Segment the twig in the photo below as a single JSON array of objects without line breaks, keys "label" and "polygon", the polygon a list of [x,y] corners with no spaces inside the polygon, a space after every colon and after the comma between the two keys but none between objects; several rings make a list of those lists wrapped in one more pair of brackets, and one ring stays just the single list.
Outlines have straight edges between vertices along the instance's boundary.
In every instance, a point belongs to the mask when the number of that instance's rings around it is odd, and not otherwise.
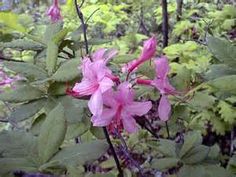
[{"label": "twig", "polygon": [[87,56],[89,53],[88,43],[86,29],[87,31],[86,25],[84,21],[83,13],[82,13],[80,9],[82,6],[84,2],[84,0],[82,2],[80,6],[78,6],[77,1],[78,0],[74,0],[75,5],[77,14],[81,22],[82,27],[83,31],[85,46]]},{"label": "twig", "polygon": [[106,127],[103,127],[103,130],[107,141],[109,145],[113,155],[117,168],[119,172],[119,173],[118,177],[123,177],[123,172],[120,165],[119,160],[116,154],[115,150],[111,141],[107,130]]},{"label": "twig", "polygon": [[164,49],[167,45],[168,47],[168,15],[167,4],[167,0],[162,0],[162,21],[163,19],[162,23],[162,27],[163,39],[163,47]]}]

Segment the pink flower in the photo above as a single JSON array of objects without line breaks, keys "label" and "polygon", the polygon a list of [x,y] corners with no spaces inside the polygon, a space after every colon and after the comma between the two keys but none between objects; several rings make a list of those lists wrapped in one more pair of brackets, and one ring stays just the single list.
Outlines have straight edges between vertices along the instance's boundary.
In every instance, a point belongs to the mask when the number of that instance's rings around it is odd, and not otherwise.
[{"label": "pink flower", "polygon": [[158,112],[159,118],[163,121],[167,121],[169,118],[171,110],[171,106],[167,97],[168,93],[172,95],[177,93],[174,87],[169,83],[168,74],[170,70],[168,59],[164,56],[162,56],[162,57],[155,60],[154,62],[155,64],[156,76],[154,80],[149,80],[137,79],[137,82],[138,84],[149,85],[156,87],[160,92],[161,93],[161,97],[158,108]]},{"label": "pink flower", "polygon": [[105,126],[110,125],[110,127],[115,128],[119,128],[124,127],[125,130],[130,133],[136,132],[138,130],[136,122],[133,116],[138,115],[136,116],[141,116],[145,114],[151,109],[152,105],[150,101],[144,102],[137,102],[133,101],[134,99],[134,92],[129,86],[128,82],[121,83],[118,87],[117,91],[112,91],[111,89],[104,93],[103,95],[104,107],[101,116],[94,116],[92,117],[92,121],[94,126]]},{"label": "pink flower", "polygon": [[104,92],[108,90],[114,85],[112,80],[110,78],[106,77],[106,73],[108,72],[112,72],[105,66],[103,61],[101,60],[93,62],[91,62],[88,58],[83,60],[82,67],[81,66],[83,77],[82,81],[80,83],[76,83],[72,91],[77,94],[76,95],[81,97],[91,95],[91,97],[88,103],[88,106],[90,110],[93,115],[101,115],[103,106],[103,102],[102,95]]},{"label": "pink flower", "polygon": [[53,5],[48,9],[47,14],[50,18],[53,23],[54,23],[62,19],[61,13],[60,11],[59,4],[58,0],[54,0]]},{"label": "pink flower", "polygon": [[146,61],[150,59],[154,56],[156,51],[157,41],[155,37],[154,36],[149,39],[145,41],[144,42],[144,46],[142,52],[140,56],[136,61],[137,62],[132,63],[128,69],[129,74],[131,72],[141,64]]}]

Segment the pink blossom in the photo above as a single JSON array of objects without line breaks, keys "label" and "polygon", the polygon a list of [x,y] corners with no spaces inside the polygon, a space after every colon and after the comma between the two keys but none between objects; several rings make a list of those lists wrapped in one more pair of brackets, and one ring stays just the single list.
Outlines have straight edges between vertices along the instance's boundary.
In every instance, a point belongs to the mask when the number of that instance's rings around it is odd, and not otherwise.
[{"label": "pink blossom", "polygon": [[161,97],[158,108],[158,112],[159,118],[163,121],[167,121],[169,118],[171,110],[171,106],[169,101],[167,97],[167,95],[172,94],[170,95],[175,94],[177,93],[175,89],[170,83],[168,78],[168,74],[170,70],[168,60],[165,56],[161,56],[163,57],[159,58],[154,61],[155,65],[156,76],[154,80],[149,80],[137,79],[137,81],[136,81],[138,84],[149,85],[156,87],[160,92],[161,93]]},{"label": "pink blossom", "polygon": [[47,14],[50,18],[53,23],[54,23],[62,19],[61,13],[58,0],[54,0],[53,3],[53,5],[48,9]]},{"label": "pink blossom", "polygon": [[150,59],[154,56],[156,51],[157,41],[155,37],[154,36],[149,39],[145,41],[144,42],[144,46],[142,52],[140,56],[136,61],[137,62],[132,63],[132,64],[128,69],[129,74],[131,72],[141,64],[146,61]]},{"label": "pink blossom", "polygon": [[111,71],[105,66],[103,61],[101,60],[93,62],[91,62],[88,58],[83,60],[82,67],[81,66],[83,77],[82,81],[80,83],[76,83],[73,89],[71,90],[79,97],[91,95],[91,97],[88,103],[88,106],[90,110],[93,115],[101,115],[103,106],[103,102],[102,95],[104,92],[108,90],[114,85],[112,80],[110,78],[106,77],[106,72],[110,73]]},{"label": "pink blossom", "polygon": [[115,128],[119,128],[124,127],[125,130],[130,133],[136,132],[138,130],[136,122],[133,116],[141,116],[145,114],[151,109],[152,105],[150,101],[144,102],[137,102],[133,101],[134,99],[134,90],[131,89],[127,81],[123,83],[118,86],[118,87],[117,91],[113,91],[112,89],[109,90],[103,94],[104,107],[101,116],[94,116],[92,117],[92,121],[94,126],[105,126],[110,125],[110,127]]}]

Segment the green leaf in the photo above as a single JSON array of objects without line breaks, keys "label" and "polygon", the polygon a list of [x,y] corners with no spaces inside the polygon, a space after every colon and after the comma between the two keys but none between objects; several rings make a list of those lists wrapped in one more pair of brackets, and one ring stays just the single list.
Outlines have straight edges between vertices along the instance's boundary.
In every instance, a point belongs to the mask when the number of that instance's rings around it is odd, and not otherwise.
[{"label": "green leaf", "polygon": [[36,88],[29,85],[25,85],[25,86],[18,87],[17,89],[8,91],[3,94],[0,94],[0,100],[9,102],[13,102],[16,103],[29,101],[38,99],[44,96],[44,93]]},{"label": "green leaf", "polygon": [[30,63],[22,62],[4,62],[4,64],[7,68],[11,70],[28,78],[31,78],[36,80],[41,79],[43,79],[47,78],[47,74],[46,71],[41,68],[40,67]]},{"label": "green leaf", "polygon": [[166,157],[176,157],[176,147],[175,147],[176,145],[174,141],[164,139],[160,139],[159,145],[157,149],[158,151]]},{"label": "green leaf", "polygon": [[46,67],[49,75],[52,75],[55,71],[57,65],[58,55],[59,47],[52,41],[50,42],[49,42],[47,46],[46,59]]},{"label": "green leaf", "polygon": [[42,124],[38,140],[39,157],[40,157],[42,163],[46,162],[58,151],[60,146],[64,140],[66,132],[66,124],[64,107],[60,104],[58,104],[49,114],[46,119]]},{"label": "green leaf", "polygon": [[232,75],[236,74],[236,70],[226,65],[222,64],[213,64],[215,65],[211,65],[209,68],[209,70],[210,71],[206,72],[205,77],[207,80],[213,80],[223,76]]},{"label": "green leaf", "polygon": [[37,136],[40,134],[40,129],[42,125],[46,118],[46,114],[42,114],[38,116],[33,122],[31,126],[29,131],[34,135]]},{"label": "green leaf", "polygon": [[224,168],[218,165],[205,165],[204,168],[205,166],[206,175],[204,176],[209,177],[233,177],[236,175],[233,175],[228,171]]},{"label": "green leaf", "polygon": [[47,100],[42,99],[41,100],[37,100],[33,102],[31,102],[24,104],[21,105],[12,111],[8,119],[10,120],[8,121],[14,122],[18,122],[22,121],[31,117],[40,111],[44,105],[46,101]]},{"label": "green leaf", "polygon": [[202,142],[202,137],[200,133],[198,132],[189,132],[189,133],[185,135],[184,139],[184,143],[179,153],[179,157],[182,158],[192,149],[197,145],[200,145]]},{"label": "green leaf", "polygon": [[231,105],[226,102],[221,100],[218,104],[219,112],[219,113],[224,121],[230,124],[233,124],[235,122],[236,118],[236,109]]},{"label": "green leaf", "polygon": [[184,165],[181,169],[180,167],[179,173],[178,171],[177,177],[190,177],[191,174],[191,177],[209,177],[205,175],[205,170],[203,166],[199,165],[192,166],[190,165]]},{"label": "green leaf", "polygon": [[103,131],[102,127],[97,127],[91,126],[90,129],[90,131],[96,138],[101,139],[105,139],[104,131]]},{"label": "green leaf", "polygon": [[235,94],[236,92],[236,75],[231,75],[229,76],[225,76],[209,81],[208,84],[214,88],[218,89],[220,91],[227,92]]},{"label": "green leaf", "polygon": [[30,172],[37,172],[37,166],[30,161],[30,160],[23,158],[0,158],[0,167],[1,165],[0,171],[0,175],[6,176],[4,175],[7,173],[11,173],[16,170],[20,170]]},{"label": "green leaf", "polygon": [[210,36],[209,38],[208,36],[207,43],[208,47],[212,54],[218,59],[225,64],[226,64],[230,67],[236,66],[236,47],[231,44],[230,42],[222,40],[221,39]]},{"label": "green leaf", "polygon": [[61,96],[63,97],[59,97],[59,99],[58,99],[61,103],[65,109],[65,116],[67,120],[68,123],[77,123],[81,121],[85,116],[85,110],[87,107],[87,101],[85,100],[76,99],[70,96]]},{"label": "green leaf", "polygon": [[210,148],[206,146],[202,145],[201,145],[193,147],[187,154],[183,155],[185,156],[181,159],[185,164],[194,164],[199,163],[206,159],[210,150]]},{"label": "green leaf", "polygon": [[91,124],[89,119],[88,117],[84,117],[83,120],[77,123],[73,123],[68,125],[66,136],[66,139],[69,139],[67,140],[71,139],[76,138],[82,135],[87,131],[88,131],[90,127],[90,123]]},{"label": "green leaf", "polygon": [[0,43],[0,47],[7,48],[15,49],[20,50],[28,50],[39,51],[43,50],[44,46],[41,44],[30,40],[22,39],[17,39],[15,40],[10,42]]},{"label": "green leaf", "polygon": [[51,78],[56,81],[61,82],[71,81],[72,80],[79,76],[80,72],[80,70],[78,68],[81,62],[79,59],[74,59],[70,60],[62,64],[54,74],[53,74]]},{"label": "green leaf", "polygon": [[47,26],[44,37],[44,42],[47,43],[51,42],[52,41],[54,37],[56,37],[58,33],[62,30],[63,26],[63,23],[62,22],[58,22],[56,23],[52,23]]},{"label": "green leaf", "polygon": [[196,109],[202,110],[203,109],[208,109],[212,107],[215,102],[216,98],[212,96],[205,92],[195,92],[194,96],[193,97],[189,102],[189,104],[195,108]]},{"label": "green leaf", "polygon": [[37,147],[35,147],[37,143],[36,140],[36,136],[35,138],[32,134],[20,131],[2,131],[0,134],[0,151],[1,157],[12,158],[29,158],[33,160],[37,160]]},{"label": "green leaf", "polygon": [[59,151],[51,160],[52,161],[58,161],[66,166],[69,165],[76,166],[83,165],[86,163],[91,162],[97,159],[106,152],[108,148],[108,144],[104,141],[100,140],[95,140],[87,143],[79,144],[77,144],[72,146],[66,147]]},{"label": "green leaf", "polygon": [[236,174],[236,155],[233,155],[235,156],[231,157],[229,161],[227,166],[227,170],[231,171],[233,174]]},{"label": "green leaf", "polygon": [[0,12],[0,23],[4,24],[7,27],[11,30],[15,30],[21,32],[25,32],[26,30],[20,23],[19,25],[18,18],[17,14],[15,14],[11,12]]},{"label": "green leaf", "polygon": [[151,167],[157,169],[161,171],[167,170],[171,168],[176,167],[178,165],[179,159],[175,158],[164,158],[160,159],[154,159],[151,163]]}]

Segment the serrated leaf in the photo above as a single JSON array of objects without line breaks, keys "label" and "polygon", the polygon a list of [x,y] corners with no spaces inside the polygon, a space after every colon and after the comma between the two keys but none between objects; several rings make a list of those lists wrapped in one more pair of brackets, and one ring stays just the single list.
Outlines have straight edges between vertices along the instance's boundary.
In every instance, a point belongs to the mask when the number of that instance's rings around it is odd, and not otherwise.
[{"label": "serrated leaf", "polygon": [[18,122],[22,121],[31,117],[40,111],[44,105],[46,101],[47,100],[42,99],[41,100],[37,100],[33,102],[28,102],[30,103],[23,104],[18,107],[13,110],[15,111],[12,111],[8,119],[9,119],[10,122]]},{"label": "serrated leaf", "polygon": [[229,76],[225,76],[209,81],[208,84],[214,88],[218,89],[220,91],[227,92],[235,94],[236,92],[236,75],[231,75]]},{"label": "serrated leaf", "polygon": [[109,146],[108,145],[106,142],[106,141],[99,140],[95,140],[87,143],[79,144],[64,148],[57,153],[51,160],[52,161],[58,161],[63,164],[66,165],[71,165],[76,166],[83,165],[88,162],[91,162],[97,159],[106,152]]},{"label": "serrated leaf", "polygon": [[38,140],[39,157],[40,157],[42,163],[44,163],[48,161],[56,152],[58,152],[60,146],[64,140],[66,132],[66,122],[64,108],[61,104],[58,104],[49,114],[46,119],[42,124]]},{"label": "serrated leaf", "polygon": [[232,106],[226,102],[221,100],[218,104],[219,112],[221,116],[224,121],[230,123],[228,124],[233,124],[235,122],[236,118],[236,109]]},{"label": "serrated leaf", "polygon": [[45,47],[41,44],[30,40],[22,39],[18,39],[14,40],[10,42],[0,43],[0,47],[6,48],[10,48],[20,50],[27,50],[40,51]]},{"label": "serrated leaf", "polygon": [[175,158],[164,158],[160,159],[154,159],[151,163],[151,167],[157,169],[161,171],[167,170],[171,168],[176,167],[178,165],[179,159]]},{"label": "serrated leaf", "polygon": [[27,63],[23,62],[25,63],[15,62],[4,62],[4,65],[9,69],[28,78],[31,78],[36,80],[39,79],[43,79],[47,78],[47,72],[38,66],[35,65],[30,63]]},{"label": "serrated leaf", "polygon": [[216,98],[213,96],[212,96],[205,92],[195,92],[194,96],[193,97],[189,102],[189,104],[195,108],[195,109],[199,109],[199,110],[211,108],[215,102]]},{"label": "serrated leaf", "polygon": [[202,142],[202,137],[200,133],[198,132],[189,132],[189,133],[185,135],[184,139],[184,143],[179,153],[179,157],[182,158],[192,149],[197,145],[200,145]]},{"label": "serrated leaf", "polygon": [[196,164],[201,162],[207,158],[209,151],[210,153],[210,148],[206,146],[202,145],[198,145],[200,146],[196,146],[193,148],[185,155],[184,156],[181,160],[186,164]]},{"label": "serrated leaf", "polygon": [[230,42],[222,40],[221,39],[210,36],[207,39],[207,44],[209,49],[214,56],[218,59],[225,64],[226,64],[231,67],[236,66],[236,47],[231,44]]},{"label": "serrated leaf", "polygon": [[79,59],[74,59],[70,60],[62,64],[54,74],[53,74],[51,78],[56,81],[61,82],[71,81],[72,80],[79,76],[80,72],[81,73],[79,69],[78,68],[80,64],[81,63]]},{"label": "serrated leaf", "polygon": [[29,101],[38,99],[44,96],[44,93],[36,88],[29,85],[25,85],[25,86],[18,87],[17,89],[8,91],[3,94],[0,94],[0,100],[10,102],[16,103]]}]

